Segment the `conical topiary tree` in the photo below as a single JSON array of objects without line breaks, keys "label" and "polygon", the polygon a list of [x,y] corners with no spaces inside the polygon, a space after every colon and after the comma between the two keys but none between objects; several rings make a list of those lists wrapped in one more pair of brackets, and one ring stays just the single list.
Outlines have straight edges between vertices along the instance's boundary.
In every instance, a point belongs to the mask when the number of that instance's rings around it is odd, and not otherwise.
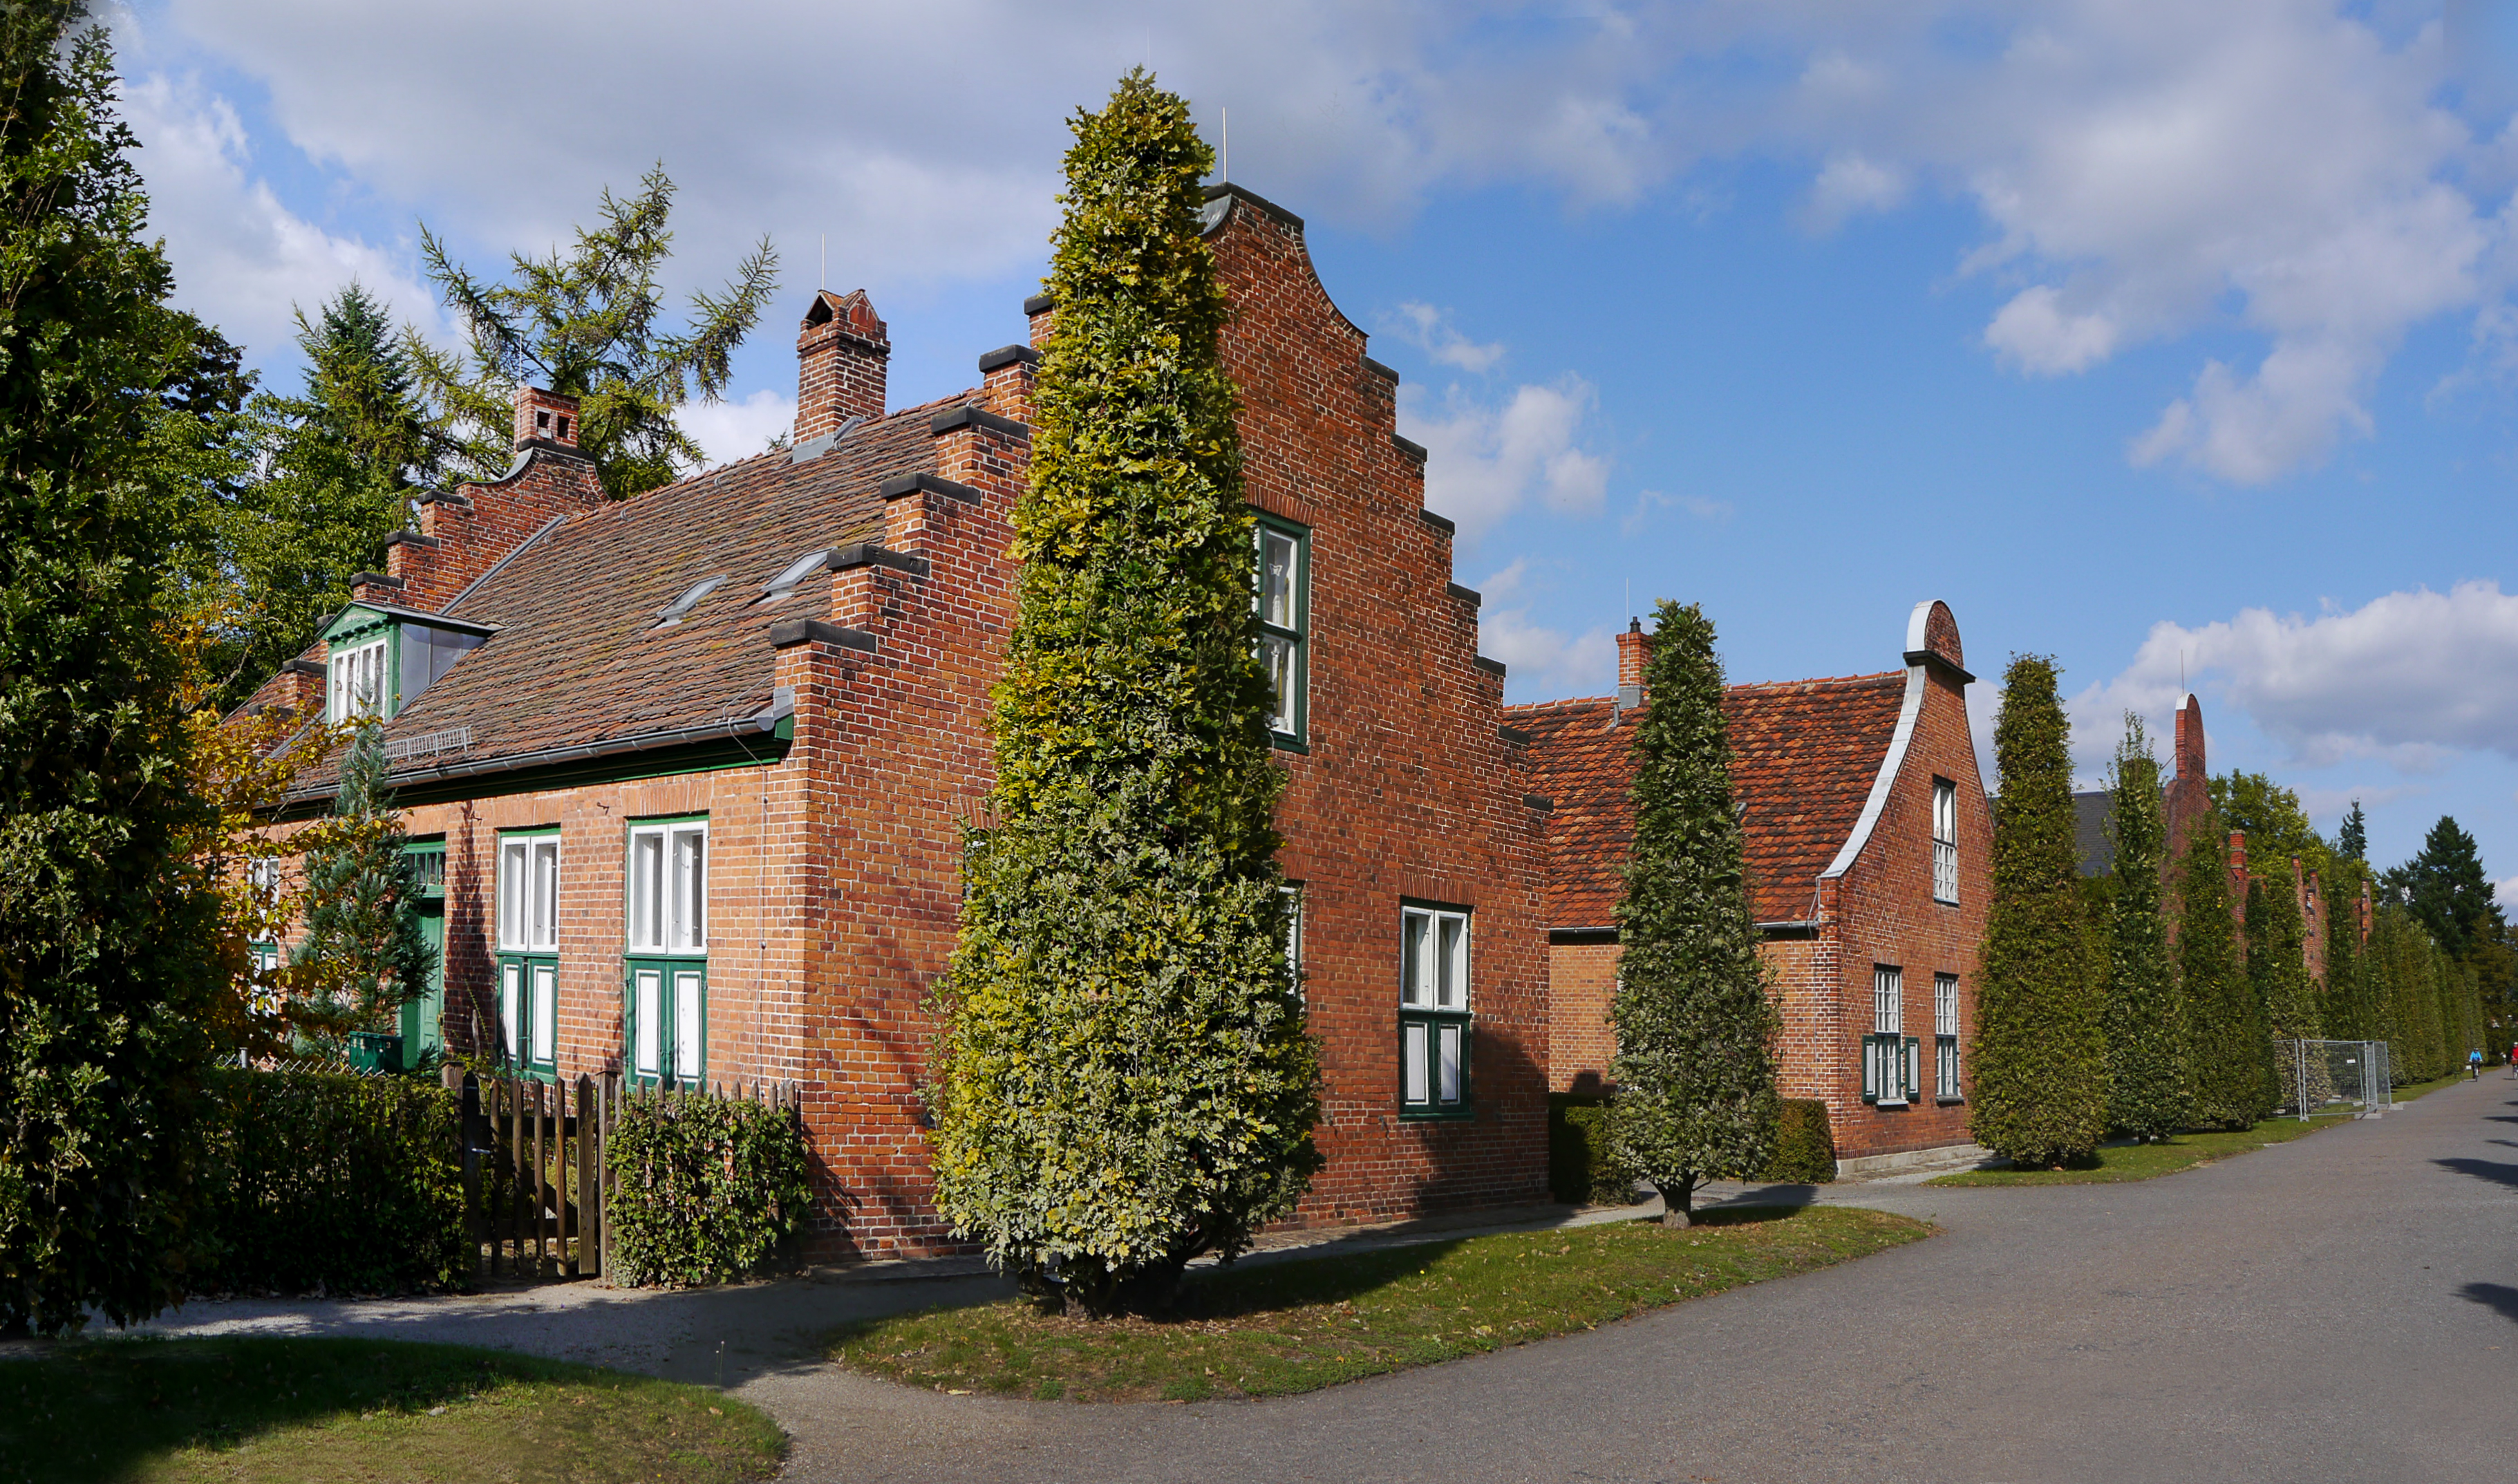
[{"label": "conical topiary tree", "polygon": [[2104,1131],[2107,1112],[2106,1049],[2081,907],[2067,735],[2053,661],[2042,656],[2016,657],[2008,672],[1994,741],[2001,793],[1996,817],[1989,915],[1980,960],[1972,1131],[1978,1143],[2023,1166],[2046,1167],[2090,1155]]},{"label": "conical topiary tree", "polygon": [[424,991],[436,965],[436,951],[424,939],[418,909],[423,893],[385,782],[381,724],[371,719],[359,726],[343,758],[333,815],[314,831],[315,841],[306,851],[303,900],[306,932],[289,958],[290,1019],[301,1027],[319,1033],[384,1029],[389,1016]]},{"label": "conical topiary tree", "polygon": [[1755,1173],[1772,1152],[1778,1112],[1772,1045],[1777,1026],[1746,888],[1742,835],[1733,805],[1730,751],[1721,704],[1724,683],[1712,626],[1697,607],[1659,602],[1645,679],[1648,698],[1631,740],[1635,824],[1621,905],[1619,982],[1611,1015],[1616,1036],[1609,1133],[1621,1163],[1661,1190],[1667,1226],[1690,1225],[1693,1189],[1709,1178]]},{"label": "conical topiary tree", "polygon": [[1048,288],[1058,316],[1040,371],[1030,486],[1015,512],[1020,610],[997,693],[994,824],[968,834],[962,929],[939,1008],[945,1017],[932,1087],[933,1167],[940,1209],[1042,1299],[1090,1315],[1165,1307],[1189,1259],[1244,1250],[1256,1227],[1292,1209],[1316,1165],[1317,1060],[1284,957],[1287,922],[1271,815],[1282,779],[1271,757],[1269,682],[1255,657],[1253,524],[1241,494],[1233,391],[1217,346],[1227,302],[1197,218],[1211,153],[1196,137],[1182,100],[1132,71],[1101,112],[1077,114]]},{"label": "conical topiary tree", "polygon": [[[2296,879],[2288,859],[2267,860],[2264,872],[2250,880],[2245,915],[2248,979],[2267,1040],[2267,1110],[2293,1104],[2300,1091],[2296,1041],[2322,1036],[2305,957],[2305,929],[2296,892]],[[2321,1103],[2317,1088],[2310,1088],[2311,1097]]]},{"label": "conical topiary tree", "polygon": [[2325,1033],[2340,1039],[2371,1039],[2371,1015],[2361,961],[2359,899],[2362,865],[2356,857],[2339,853],[2322,881],[2325,921],[2325,979],[2319,997]]},{"label": "conical topiary tree", "polygon": [[2191,1116],[2185,1067],[2185,1019],[2161,906],[2166,829],[2157,766],[2139,715],[2127,714],[2125,734],[2113,763],[2111,821],[2114,886],[2107,923],[2105,1023],[2108,1053],[2109,1125],[2140,1140],[2164,1139],[2186,1125]]},{"label": "conical topiary tree", "polygon": [[2208,810],[2194,825],[2177,874],[2180,981],[2188,1026],[2188,1075],[2195,1125],[2227,1129],[2250,1129],[2261,1115],[2264,1084],[2261,1021],[2239,955],[2231,891],[2226,833],[2218,810]]}]

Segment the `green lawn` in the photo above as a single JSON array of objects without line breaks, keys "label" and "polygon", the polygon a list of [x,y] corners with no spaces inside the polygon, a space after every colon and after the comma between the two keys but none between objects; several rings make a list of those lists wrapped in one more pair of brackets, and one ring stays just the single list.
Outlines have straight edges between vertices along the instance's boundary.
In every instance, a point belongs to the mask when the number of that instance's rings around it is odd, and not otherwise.
[{"label": "green lawn", "polygon": [[926,1388],[1082,1401],[1181,1400],[1291,1393],[1553,1336],[1694,1297],[1860,1257],[1929,1236],[1937,1229],[1904,1217],[1847,1207],[1715,1210],[1683,1232],[1631,1221],[1528,1235],[1477,1237],[1351,1254],[1220,1269],[1193,1277],[1176,1320],[1093,1322],[1045,1316],[1024,1300],[927,1311],[850,1326],[831,1336],[832,1355],[855,1369]]},{"label": "green lawn", "polygon": [[781,1430],[759,1411],[709,1389],[488,1350],[351,1339],[240,1337],[189,1340],[114,1338],[64,1343],[38,1358],[0,1361],[0,1484],[33,1481],[399,1481],[410,1480],[728,1481],[765,1478],[778,1468],[786,1448]]},{"label": "green lawn", "polygon": [[[2466,1081],[2466,1073],[2461,1068],[2448,1076],[2424,1083],[2408,1085],[2396,1088],[2393,1094],[2394,1100],[2399,1103],[2409,1102],[2449,1086]],[[2508,1069],[2504,1067],[2486,1067],[2482,1078],[2489,1080],[2496,1076],[2506,1076]]]},{"label": "green lawn", "polygon": [[1942,1175],[1925,1183],[1935,1186],[2009,1186],[2111,1183],[2154,1178],[2293,1139],[2347,1120],[2349,1116],[2320,1116],[2305,1122],[2292,1118],[2269,1119],[2244,1132],[2183,1133],[2167,1144],[2103,1146],[2087,1163],[2051,1170],[1980,1170]]}]

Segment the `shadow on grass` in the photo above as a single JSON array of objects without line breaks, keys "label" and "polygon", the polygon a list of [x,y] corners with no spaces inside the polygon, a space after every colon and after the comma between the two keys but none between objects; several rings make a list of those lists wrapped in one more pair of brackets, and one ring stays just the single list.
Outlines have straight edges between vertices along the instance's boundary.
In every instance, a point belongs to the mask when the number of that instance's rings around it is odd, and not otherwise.
[{"label": "shadow on grass", "polygon": [[[185,1340],[139,1336],[66,1341],[35,1347],[32,1355],[0,1360],[0,1478],[48,1482],[151,1476],[169,1457],[194,1448],[219,1454],[301,1428],[344,1427],[374,1419],[428,1417],[522,1384],[552,1383],[594,1391],[631,1393],[633,1413],[705,1407],[689,1389],[567,1362],[447,1345],[294,1337],[242,1336]],[[722,1425],[740,1429],[748,1408]],[[481,1459],[482,1466],[496,1467],[513,1461]]]}]

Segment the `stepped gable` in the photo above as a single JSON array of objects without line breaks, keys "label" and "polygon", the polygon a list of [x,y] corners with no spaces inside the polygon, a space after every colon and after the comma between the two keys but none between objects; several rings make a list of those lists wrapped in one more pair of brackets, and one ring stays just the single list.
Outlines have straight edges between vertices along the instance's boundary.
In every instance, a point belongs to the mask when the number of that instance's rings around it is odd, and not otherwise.
[{"label": "stepped gable", "polygon": [[[1904,672],[1728,687],[1723,703],[1734,759],[1735,802],[1745,806],[1742,827],[1753,912],[1759,922],[1802,920],[1809,915],[1817,878],[1852,832],[1896,729],[1904,693]],[[1552,799],[1548,924],[1557,930],[1614,927],[1632,832],[1630,725],[1621,724],[1613,699],[1598,697],[1511,708],[1511,724],[1532,735],[1531,753],[1541,788]]]},{"label": "stepped gable", "polygon": [[[758,455],[578,515],[522,546],[499,567],[443,611],[450,617],[498,627],[498,633],[386,722],[387,739],[469,727],[468,764],[756,717],[772,704],[776,659],[767,630],[785,620],[827,617],[832,573],[817,570],[780,603],[759,602],[765,586],[809,552],[882,540],[885,515],[880,486],[895,476],[935,472],[934,414],[983,399],[976,389],[860,424],[822,455],[798,463],[785,449]],[[723,580],[676,623],[660,629],[659,612],[712,576]],[[302,775],[298,793],[328,790],[334,769],[328,764]]]}]

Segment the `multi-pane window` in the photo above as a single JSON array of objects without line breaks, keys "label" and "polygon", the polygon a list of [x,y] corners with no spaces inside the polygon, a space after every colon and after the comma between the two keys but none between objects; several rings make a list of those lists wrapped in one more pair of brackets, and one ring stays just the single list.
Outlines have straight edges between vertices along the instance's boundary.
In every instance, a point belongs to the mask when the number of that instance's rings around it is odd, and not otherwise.
[{"label": "multi-pane window", "polygon": [[1902,971],[1895,966],[1874,966],[1874,1028],[1862,1041],[1863,1101],[1884,1106],[1902,1106],[1917,1097],[1918,1042],[1902,1032]]},{"label": "multi-pane window", "polygon": [[1281,740],[1300,745],[1306,738],[1309,533],[1301,527],[1262,516],[1257,525],[1258,580],[1253,597],[1261,630],[1259,656],[1270,680],[1274,702],[1272,728]]},{"label": "multi-pane window", "polygon": [[333,649],[329,657],[326,695],[327,720],[337,723],[361,717],[381,717],[384,713],[388,648],[386,638],[380,635],[370,640]]},{"label": "multi-pane window", "polygon": [[1407,905],[1402,912],[1402,1002],[1400,1018],[1403,1113],[1429,1116],[1463,1116],[1469,1113],[1469,1062],[1472,1039],[1469,981],[1469,915],[1463,910]]},{"label": "multi-pane window", "polygon": [[1934,1017],[1936,1075],[1936,1098],[1954,1100],[1962,1096],[1960,1082],[1960,1019],[1957,976],[1944,974],[1934,977]]},{"label": "multi-pane window", "polygon": [[1935,901],[1954,903],[1958,900],[1958,866],[1956,833],[1956,786],[1948,780],[1934,779],[1932,787],[1932,891]]},{"label": "multi-pane window", "polygon": [[1298,998],[1303,995],[1303,894],[1300,884],[1288,884],[1281,887],[1281,894],[1286,905],[1285,959],[1291,984]]},{"label": "multi-pane window", "polygon": [[555,1070],[557,952],[556,923],[559,895],[560,836],[555,830],[504,833],[499,838],[497,879],[499,1007],[502,1049],[510,1063],[532,1072]]},{"label": "multi-pane window", "polygon": [[708,833],[705,817],[632,823],[629,833],[628,898],[629,1001],[627,1012],[630,1071],[637,1080],[666,1083],[701,1081],[705,1072]]}]

